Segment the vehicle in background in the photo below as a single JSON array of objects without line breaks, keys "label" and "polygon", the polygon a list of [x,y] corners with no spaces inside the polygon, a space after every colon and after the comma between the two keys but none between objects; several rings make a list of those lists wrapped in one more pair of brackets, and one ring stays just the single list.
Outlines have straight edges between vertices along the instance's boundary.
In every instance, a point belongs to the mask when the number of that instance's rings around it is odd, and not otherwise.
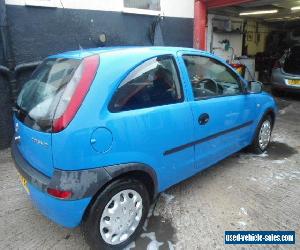
[{"label": "vehicle in background", "polygon": [[273,68],[271,77],[272,91],[275,95],[279,95],[286,91],[289,92],[300,92],[300,45],[292,47],[285,51],[284,55],[276,62]]},{"label": "vehicle in background", "polygon": [[269,144],[276,113],[276,107],[273,97],[262,91],[260,82],[247,82],[231,67],[219,58],[206,52],[193,49],[165,47],[120,47],[93,49],[64,53],[47,58],[36,70],[20,92],[14,112],[15,135],[12,145],[12,155],[22,183],[35,206],[46,216],[58,224],[68,227],[81,226],[86,240],[93,249],[122,249],[138,236],[146,219],[150,204],[160,192],[246,147],[257,153],[265,152]]}]

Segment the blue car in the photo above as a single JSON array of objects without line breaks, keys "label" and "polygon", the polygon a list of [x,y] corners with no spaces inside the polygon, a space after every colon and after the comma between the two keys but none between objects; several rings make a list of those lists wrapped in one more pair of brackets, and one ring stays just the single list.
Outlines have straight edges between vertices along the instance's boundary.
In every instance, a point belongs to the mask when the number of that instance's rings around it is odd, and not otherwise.
[{"label": "blue car", "polygon": [[86,240],[92,248],[103,249],[119,249],[125,247],[140,233],[151,203],[159,193],[173,185],[192,176],[247,146],[256,153],[264,153],[269,143],[277,109],[273,97],[262,91],[260,82],[247,82],[221,59],[209,53],[193,49],[166,47],[113,47],[69,52],[48,57],[36,70],[20,92],[14,112],[15,137],[12,143],[12,154],[23,185],[28,193],[34,205],[47,217],[57,223],[66,227],[75,227],[80,225]]}]

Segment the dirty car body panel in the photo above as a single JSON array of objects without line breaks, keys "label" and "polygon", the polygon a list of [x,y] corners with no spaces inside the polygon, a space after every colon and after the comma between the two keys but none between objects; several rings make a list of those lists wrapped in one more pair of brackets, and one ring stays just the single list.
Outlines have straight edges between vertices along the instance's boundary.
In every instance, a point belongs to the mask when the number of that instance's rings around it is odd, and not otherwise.
[{"label": "dirty car body panel", "polygon": [[[267,111],[277,112],[273,98],[264,92],[257,94],[242,93],[214,98],[195,100],[191,84],[183,58],[183,54],[190,54],[212,58],[233,71],[233,69],[220,59],[205,52],[192,49],[165,47],[114,47],[116,48],[93,49],[65,53],[49,57],[48,60],[60,61],[61,65],[51,69],[54,77],[68,66],[68,59],[81,61],[96,55],[100,58],[92,83],[87,90],[83,100],[71,121],[61,131],[39,131],[36,127],[24,123],[16,111],[14,116],[15,130],[15,139],[12,144],[12,154],[19,173],[27,180],[30,197],[37,208],[46,216],[57,223],[67,227],[79,226],[86,210],[95,195],[113,180],[119,176],[136,171],[145,173],[151,177],[154,185],[154,195],[210,166],[216,162],[252,143],[257,126]],[[178,77],[177,87],[180,87],[181,94],[176,103],[158,105],[129,110],[117,111],[110,109],[111,102],[120,87],[135,69],[143,68],[150,61],[160,57],[167,58],[168,63],[172,62],[172,68]],[[60,199],[49,194],[49,190],[65,190],[68,197]],[[198,117],[203,113],[209,113],[209,120],[205,126],[199,125]],[[233,72],[240,83],[243,92],[247,84],[238,74]],[[74,67],[75,74],[80,66]]]}]

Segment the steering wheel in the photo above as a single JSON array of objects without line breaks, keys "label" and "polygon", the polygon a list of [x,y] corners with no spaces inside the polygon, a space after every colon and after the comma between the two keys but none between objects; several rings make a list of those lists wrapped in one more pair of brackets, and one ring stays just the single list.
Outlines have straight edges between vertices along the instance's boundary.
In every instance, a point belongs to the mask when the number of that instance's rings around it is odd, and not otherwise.
[{"label": "steering wheel", "polygon": [[[218,84],[215,80],[207,78],[201,80],[196,84],[199,84],[201,88],[213,95],[215,95],[219,94],[219,88]],[[201,83],[203,83],[203,87],[202,85]]]}]

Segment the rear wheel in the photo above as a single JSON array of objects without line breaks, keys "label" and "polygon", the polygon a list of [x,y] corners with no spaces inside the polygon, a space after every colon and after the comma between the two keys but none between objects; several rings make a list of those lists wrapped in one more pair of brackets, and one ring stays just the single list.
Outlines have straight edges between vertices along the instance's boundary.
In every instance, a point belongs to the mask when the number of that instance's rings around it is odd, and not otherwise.
[{"label": "rear wheel", "polygon": [[251,143],[250,149],[253,153],[260,154],[266,151],[266,150],[269,145],[271,137],[273,123],[272,119],[270,115],[266,115],[261,121],[258,126],[256,132],[255,137],[252,144]]},{"label": "rear wheel", "polygon": [[139,235],[149,210],[149,195],[145,186],[139,181],[131,179],[120,179],[111,184],[97,197],[87,213],[82,224],[82,230],[86,240],[92,249],[122,249],[125,247]]}]

